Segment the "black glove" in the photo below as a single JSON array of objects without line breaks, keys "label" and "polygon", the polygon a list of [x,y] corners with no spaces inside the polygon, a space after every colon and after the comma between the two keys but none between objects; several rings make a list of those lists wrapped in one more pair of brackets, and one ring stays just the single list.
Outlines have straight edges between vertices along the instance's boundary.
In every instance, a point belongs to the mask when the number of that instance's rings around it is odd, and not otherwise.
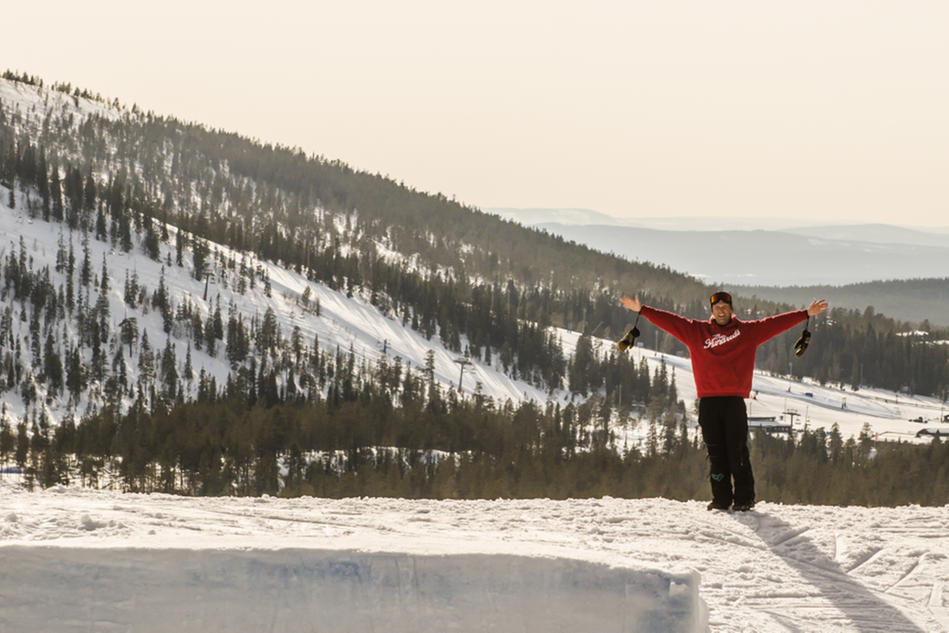
[{"label": "black glove", "polygon": [[811,337],[811,335],[806,326],[800,338],[796,342],[793,347],[796,357],[802,357],[806,351]]},{"label": "black glove", "polygon": [[637,327],[634,326],[617,344],[618,349],[621,351],[625,351],[634,345],[636,338],[640,336],[640,332]]}]

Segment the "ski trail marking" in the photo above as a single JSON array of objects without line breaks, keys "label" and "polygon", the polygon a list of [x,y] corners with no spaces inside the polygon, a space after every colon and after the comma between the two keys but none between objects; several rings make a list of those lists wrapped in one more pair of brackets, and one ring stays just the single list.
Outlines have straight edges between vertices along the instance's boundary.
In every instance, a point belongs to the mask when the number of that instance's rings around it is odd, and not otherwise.
[{"label": "ski trail marking", "polygon": [[782,614],[771,610],[764,610],[778,625],[783,627],[791,633],[804,633],[804,630],[790,620],[786,614]]},{"label": "ski trail marking", "polygon": [[926,555],[924,554],[917,559],[915,564],[894,583],[888,588],[883,593],[888,593],[909,577],[921,566],[924,559]]},{"label": "ski trail marking", "polygon": [[878,556],[885,548],[879,547],[881,548],[875,548],[856,559],[851,567],[846,570],[846,573],[849,574]]},{"label": "ski trail marking", "polygon": [[770,545],[772,547],[778,547],[794,539],[811,530],[811,527],[807,527],[793,530],[788,534],[784,536]]},{"label": "ski trail marking", "polygon": [[932,589],[930,595],[927,605],[929,608],[936,607],[942,607],[942,587],[941,583],[937,581],[933,583]]}]

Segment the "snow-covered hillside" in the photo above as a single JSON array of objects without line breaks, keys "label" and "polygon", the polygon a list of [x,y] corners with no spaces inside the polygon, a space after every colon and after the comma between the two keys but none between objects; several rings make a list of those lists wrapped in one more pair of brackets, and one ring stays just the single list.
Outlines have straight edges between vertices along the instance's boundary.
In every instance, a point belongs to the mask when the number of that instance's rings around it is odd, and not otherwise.
[{"label": "snow-covered hillside", "polygon": [[[225,317],[231,304],[244,321],[259,320],[271,309],[284,339],[290,338],[297,327],[304,347],[318,346],[325,352],[353,353],[357,361],[371,368],[384,355],[418,371],[432,358],[436,380],[447,390],[462,387],[466,396],[477,390],[499,403],[527,398],[540,402],[572,400],[576,397],[554,388],[551,393],[501,372],[496,350],[490,362],[476,359],[465,365],[436,338],[429,339],[371,304],[371,294],[357,287],[353,296],[310,281],[273,263],[211,243],[207,301],[203,279],[195,279],[190,241],[186,241],[180,266],[175,247],[177,228],[169,226],[169,240],[160,244],[157,261],[146,255],[136,234],[130,251],[126,253],[105,241],[88,239],[89,260],[95,277],[107,269],[111,286],[105,297],[113,335],[126,317],[135,318],[139,333],[148,333],[151,348],[158,353],[170,345],[178,365],[178,376],[184,376],[189,337],[174,329],[167,337],[158,310],[129,310],[123,295],[123,280],[132,274],[149,295],[157,290],[163,277],[173,307],[190,306],[204,320],[220,305]],[[937,400],[865,390],[841,390],[759,374],[755,380],[756,398],[748,402],[751,415],[829,429],[836,422],[844,437],[856,436],[866,424],[882,439],[898,438],[915,441],[918,430],[944,428],[945,406]],[[35,211],[39,197],[18,191],[12,199],[8,188],[0,184],[0,258],[23,252],[33,272],[49,267],[52,288],[64,287],[64,274],[55,271],[60,242],[70,246],[77,259],[83,258],[83,239],[79,231],[70,232],[65,224],[44,222]],[[133,115],[115,102],[98,101],[0,79],[0,99],[8,116],[18,114],[20,127],[38,128],[49,111],[82,117],[114,118]],[[44,409],[52,424],[103,407],[105,385],[94,383],[71,400],[65,391],[50,395],[49,386],[38,382],[32,407]],[[645,357],[652,371],[663,361],[676,368],[679,394],[691,410],[694,391],[689,361],[636,348],[631,354]],[[212,356],[195,344],[191,350],[193,376],[214,376],[220,389],[233,368],[220,349]],[[44,341],[31,341],[30,324],[21,313],[12,316],[12,335],[22,349],[21,366],[35,369],[41,365],[37,352]],[[30,414],[19,389],[7,389],[4,400],[9,421],[14,423]],[[63,357],[78,335],[76,322],[67,318],[63,328],[56,328],[53,343]],[[241,292],[238,270],[228,268],[225,262],[254,271],[250,276],[270,280],[270,296],[263,291],[263,282]],[[643,439],[645,428],[616,419],[617,432],[626,434],[629,446]],[[138,380],[137,351],[130,346],[124,362],[130,386]],[[567,357],[574,351],[577,336],[575,332],[559,331]],[[184,398],[195,396],[197,378],[182,383]],[[127,408],[137,395],[128,388],[120,401]],[[597,344],[604,355],[614,342],[602,339]],[[84,290],[90,305],[96,303],[96,290]],[[107,351],[111,363],[118,352],[116,340]],[[90,362],[90,351],[83,349],[83,362]],[[378,244],[379,253],[387,252],[384,244]]]},{"label": "snow-covered hillside", "polygon": [[[114,249],[106,242],[87,241],[93,269],[99,274],[104,264],[111,278],[110,311],[115,330],[126,316],[137,316],[139,330],[147,332],[153,348],[159,350],[168,342],[174,346],[182,375],[187,352],[187,340],[163,334],[161,315],[156,310],[131,315],[124,301],[122,281],[128,275],[136,274],[140,286],[154,293],[162,277],[174,304],[191,303],[205,318],[219,303],[225,311],[232,302],[247,322],[273,308],[285,339],[298,326],[308,346],[318,339],[322,350],[353,350],[357,359],[373,365],[383,353],[417,369],[423,367],[429,354],[433,354],[436,378],[444,387],[457,389],[460,378],[465,395],[477,390],[499,402],[529,398],[541,403],[553,398],[565,402],[571,397],[561,390],[550,395],[529,384],[512,378],[494,365],[475,360],[461,373],[460,357],[446,349],[437,338],[430,339],[377,309],[361,291],[348,297],[346,292],[332,290],[272,263],[251,258],[249,266],[268,275],[272,289],[268,298],[261,285],[240,295],[233,272],[216,266],[204,301],[205,284],[193,278],[188,253],[183,267],[167,264],[175,257],[173,237],[161,247],[161,261],[154,261],[137,248],[128,254]],[[864,389],[855,392],[759,374],[755,377],[756,398],[749,401],[749,415],[792,420],[797,426],[824,427],[827,431],[836,422],[845,438],[859,434],[865,423],[882,439],[917,440],[916,433],[923,428],[949,428],[940,421],[946,416],[945,404],[935,399]],[[63,282],[54,270],[59,240],[71,241],[78,257],[83,248],[79,233],[70,234],[63,225],[28,218],[25,196],[19,195],[16,209],[0,204],[0,259],[20,250],[21,239],[34,271],[49,266],[55,286]],[[680,396],[689,406],[696,398],[689,360],[638,348],[629,353],[646,358],[653,371],[662,361],[675,368]],[[204,351],[192,349],[193,374],[197,375],[203,370],[223,385],[232,367],[220,352],[213,358]],[[95,389],[69,410],[63,397],[54,400],[47,413],[55,424],[65,415],[84,414]],[[5,400],[8,416],[15,421],[28,413],[19,394],[11,390]],[[211,244],[212,258],[240,260],[245,255]],[[578,333],[560,330],[566,355],[574,353]],[[29,324],[16,319],[14,325],[16,336],[29,343]],[[642,439],[646,430],[619,424],[632,442]],[[607,353],[614,341],[598,339],[600,353]],[[310,309],[303,309],[300,298],[310,288]],[[128,361],[131,382],[135,382],[136,367],[131,357]],[[0,186],[0,199],[7,199],[9,191]]]},{"label": "snow-covered hillside", "polygon": [[[477,390],[499,402],[529,398],[541,403],[554,399],[566,402],[572,397],[560,389],[552,395],[502,372],[500,368],[474,359],[461,375],[460,357],[446,349],[437,338],[429,339],[371,305],[369,297],[358,291],[352,295],[330,289],[272,263],[251,258],[248,267],[266,272],[272,288],[269,298],[260,284],[242,294],[238,292],[235,272],[216,266],[204,301],[205,284],[193,278],[188,253],[183,268],[167,262],[174,259],[174,227],[170,227],[170,244],[162,244],[160,261],[154,261],[137,248],[128,254],[114,249],[106,242],[87,241],[93,269],[99,274],[104,263],[112,282],[108,295],[114,331],[127,316],[137,316],[139,330],[148,333],[153,349],[161,350],[168,343],[174,346],[181,376],[187,354],[187,339],[164,335],[161,315],[155,310],[132,314],[124,303],[122,280],[134,273],[140,286],[154,293],[162,277],[174,304],[191,303],[205,318],[219,303],[225,311],[232,302],[247,322],[273,308],[284,339],[298,327],[307,346],[318,340],[322,350],[353,350],[357,359],[373,366],[382,354],[418,369],[432,353],[436,379],[447,389],[456,389],[461,378],[464,395]],[[827,430],[837,422],[844,437],[857,436],[866,423],[882,439],[918,440],[915,433],[924,428],[949,428],[939,421],[945,417],[944,403],[934,399],[863,389],[854,392],[760,374],[755,377],[756,398],[749,401],[749,415],[792,420],[796,426],[823,427]],[[83,248],[79,233],[70,235],[63,225],[29,219],[22,194],[15,209],[0,204],[0,259],[20,250],[21,239],[34,271],[49,266],[55,286],[63,282],[54,270],[59,240],[71,241],[78,257]],[[653,371],[662,362],[675,368],[680,397],[689,405],[696,399],[689,360],[636,347],[630,353],[646,359]],[[232,367],[220,351],[214,358],[201,350],[191,349],[194,375],[203,371],[223,385]],[[81,415],[89,409],[94,388],[70,409],[64,396],[54,400],[47,413],[55,425],[66,415]],[[16,421],[28,413],[20,395],[10,390],[5,402],[9,418]],[[628,434],[631,445],[644,439],[646,429],[617,421],[617,431]],[[226,259],[241,260],[245,255],[212,243],[210,260]],[[574,352],[578,333],[559,330],[567,356]],[[29,324],[15,318],[13,327],[17,337],[29,343]],[[602,355],[610,350],[615,342],[601,339],[596,342]],[[128,359],[129,382],[135,383],[137,369],[133,358]],[[300,299],[309,287],[311,308],[303,309]],[[0,186],[0,199],[5,199],[9,192]],[[189,395],[193,396],[196,388],[192,382]],[[40,402],[44,393],[40,384]]]},{"label": "snow-covered hillside", "polygon": [[[430,352],[434,354],[436,379],[447,388],[458,388],[460,378],[464,391],[470,394],[479,384],[483,394],[501,402],[528,397],[543,402],[547,394],[480,362],[469,365],[462,378],[459,355],[451,353],[436,339],[430,340],[371,305],[367,294],[334,291],[274,264],[250,258],[248,266],[270,278],[270,297],[265,294],[263,282],[242,294],[238,291],[236,273],[215,265],[209,284],[193,278],[190,251],[184,267],[166,264],[175,257],[174,240],[175,227],[169,227],[171,244],[162,244],[160,261],[151,260],[138,246],[127,254],[112,248],[107,242],[88,240],[89,257],[98,276],[104,263],[112,282],[108,296],[114,332],[127,316],[136,316],[140,332],[147,332],[153,348],[160,350],[168,340],[175,348],[181,374],[188,350],[185,337],[165,336],[159,311],[130,312],[124,302],[122,281],[132,273],[150,296],[158,287],[162,278],[174,304],[190,303],[206,318],[219,304],[225,312],[232,303],[247,323],[253,318],[261,319],[269,308],[274,310],[284,340],[299,326],[306,346],[317,340],[324,351],[353,350],[357,359],[373,366],[383,353],[417,369],[423,367]],[[28,203],[21,193],[15,210],[0,204],[0,258],[19,252],[21,239],[35,271],[49,266],[54,286],[62,285],[64,276],[54,271],[59,239],[70,241],[79,258],[84,250],[79,232],[71,235],[64,225],[31,218],[23,210]],[[203,370],[223,385],[232,367],[220,352],[213,357],[203,351],[192,350],[193,371],[197,375]],[[17,420],[27,412],[21,397],[11,392],[6,403],[8,415]],[[220,258],[238,261],[246,257],[223,246],[211,244],[212,260]],[[66,408],[59,401],[50,407],[50,419],[58,423]],[[16,337],[29,339],[28,324],[15,320]],[[74,410],[80,415],[88,408],[88,395]],[[309,287],[309,309],[303,307],[301,298]],[[130,382],[135,382],[137,369],[129,363]],[[0,197],[6,201],[9,191],[0,185]]]},{"label": "snow-covered hillside", "polygon": [[241,632],[376,631],[568,631],[764,633],[809,632],[949,632],[949,508],[841,508],[762,504],[752,513],[707,512],[703,503],[657,499],[627,500],[412,501],[393,499],[182,498],[163,495],[134,495],[60,487],[32,494],[8,484],[0,484],[0,631],[104,631],[155,632],[188,630]]}]

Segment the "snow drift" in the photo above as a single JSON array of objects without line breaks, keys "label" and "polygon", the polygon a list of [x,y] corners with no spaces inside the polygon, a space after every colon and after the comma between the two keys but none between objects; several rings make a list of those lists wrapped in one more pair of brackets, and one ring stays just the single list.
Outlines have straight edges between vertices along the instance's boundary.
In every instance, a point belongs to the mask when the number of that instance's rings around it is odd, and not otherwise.
[{"label": "snow drift", "polygon": [[695,577],[625,569],[577,560],[498,555],[422,556],[387,552],[305,549],[267,550],[217,550],[73,549],[57,547],[11,547],[3,548],[4,606],[0,613],[0,631],[119,631],[178,632],[184,630],[270,632],[333,631],[385,631],[393,633],[427,631],[519,631],[687,632],[705,630]]}]

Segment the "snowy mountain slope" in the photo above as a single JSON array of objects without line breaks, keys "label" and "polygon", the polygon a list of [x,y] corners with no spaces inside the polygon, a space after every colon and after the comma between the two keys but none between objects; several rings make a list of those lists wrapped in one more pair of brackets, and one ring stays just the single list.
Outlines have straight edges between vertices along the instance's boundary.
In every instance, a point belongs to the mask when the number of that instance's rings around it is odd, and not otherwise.
[{"label": "snowy mountain slope", "polygon": [[[274,310],[283,338],[289,338],[294,328],[298,326],[308,347],[318,336],[321,349],[333,352],[338,346],[345,355],[352,348],[358,361],[375,364],[384,351],[393,361],[396,357],[416,368],[424,367],[428,353],[434,353],[436,379],[446,388],[457,388],[460,375],[459,356],[450,352],[436,339],[429,341],[421,334],[382,314],[359,291],[350,298],[344,292],[332,290],[272,263],[251,259],[249,267],[265,271],[272,287],[271,296],[266,296],[262,283],[243,294],[238,293],[235,273],[219,265],[214,267],[207,302],[203,300],[205,284],[192,277],[191,252],[187,252],[185,268],[166,264],[175,257],[174,238],[175,227],[169,227],[171,244],[161,244],[160,262],[152,260],[137,247],[127,254],[114,250],[108,243],[90,239],[88,246],[94,269],[98,274],[104,260],[111,279],[109,298],[114,332],[125,317],[136,316],[141,331],[148,333],[152,347],[160,350],[168,340],[173,345],[182,371],[187,352],[187,342],[181,338],[164,335],[161,315],[155,310],[143,312],[128,311],[123,298],[122,280],[128,275],[137,275],[139,285],[147,289],[149,295],[157,289],[162,277],[175,306],[189,301],[206,318],[219,302],[226,316],[228,306],[232,303],[245,320],[262,317],[269,308]],[[80,258],[82,249],[79,233],[72,235],[61,225],[31,219],[20,211],[27,204],[22,195],[17,210],[0,205],[0,257],[18,251],[21,237],[35,271],[49,266],[54,287],[64,283],[64,276],[54,271],[58,237],[71,240]],[[467,368],[462,385],[470,394],[480,382],[484,394],[501,402],[529,397],[543,403],[547,394],[530,385],[516,381],[482,362],[476,362]],[[213,358],[205,352],[192,349],[192,359],[195,375],[203,370],[223,385],[231,368],[221,351]],[[26,410],[21,397],[10,393],[7,412],[14,417],[22,417]],[[236,253],[226,247],[212,244],[210,251],[220,253],[220,258],[240,261],[244,254]],[[58,402],[51,407],[50,415],[55,422],[66,409],[65,403]],[[15,326],[18,339],[28,338],[27,324],[17,321]],[[309,287],[311,310],[304,310],[299,301]],[[81,413],[90,405],[87,396],[74,410]],[[131,361],[128,370],[132,383],[136,380],[137,369]],[[6,197],[9,191],[0,186],[0,196]]]},{"label": "snowy mountain slope", "polygon": [[[368,293],[357,288],[352,298],[306,279],[275,264],[212,243],[212,281],[207,302],[202,300],[205,285],[193,276],[192,252],[185,246],[183,266],[174,265],[176,229],[172,225],[168,242],[159,245],[167,288],[174,306],[193,306],[203,320],[219,305],[226,319],[230,303],[246,322],[261,318],[272,309],[282,338],[287,340],[298,327],[305,347],[310,348],[318,337],[321,351],[348,354],[351,349],[357,362],[372,367],[385,352],[391,362],[397,357],[418,372],[432,354],[435,376],[444,389],[457,389],[460,377],[467,395],[477,388],[497,402],[529,398],[539,402],[572,400],[576,397],[554,388],[551,394],[498,371],[497,353],[489,364],[475,359],[462,377],[458,354],[451,353],[436,339],[430,340],[372,307]],[[884,437],[913,438],[922,425],[908,421],[922,419],[926,426],[941,425],[943,403],[893,394],[841,391],[810,384],[785,383],[783,379],[761,375],[756,379],[757,399],[749,403],[752,415],[781,417],[787,411],[796,412],[795,422],[828,428],[838,422],[845,437],[858,434],[865,422]],[[92,238],[88,243],[92,272],[99,275],[103,260],[112,280],[107,298],[113,334],[125,317],[134,317],[141,332],[147,331],[152,349],[159,354],[167,343],[173,347],[181,376],[188,351],[187,337],[175,329],[170,337],[164,335],[162,319],[155,310],[126,310],[121,284],[127,274],[134,274],[149,294],[156,291],[162,275],[162,265],[146,256],[137,240],[128,255]],[[59,225],[30,219],[29,204],[37,205],[38,197],[17,193],[13,209],[8,208],[9,190],[0,184],[0,254],[6,256],[18,250],[21,237],[34,272],[49,265],[53,288],[63,285],[63,275],[54,270],[58,238],[70,241],[78,259],[82,257],[82,238]],[[45,110],[52,109],[82,117],[93,115],[113,118],[130,114],[119,106],[0,79],[0,96],[7,112],[19,112],[22,126],[40,126]],[[102,406],[104,385],[94,384],[71,403],[65,392],[49,399],[47,385],[37,384],[37,406],[44,407],[53,424],[70,415],[81,415]],[[194,346],[191,351],[194,377],[203,371],[222,387],[232,369],[220,348],[213,357]],[[680,397],[690,406],[695,396],[688,362],[682,360],[636,349],[632,354],[644,355],[653,370],[663,360],[677,368]],[[18,316],[13,325],[22,349],[24,367],[38,368],[38,356],[31,347],[29,325]],[[262,290],[262,282],[240,294],[238,263],[242,263],[269,279],[273,291],[267,297]],[[21,419],[29,413],[18,389],[6,391],[5,403],[11,420]],[[60,346],[61,357],[77,337],[76,325],[71,322],[56,331],[54,344]],[[137,351],[131,348],[123,362],[131,384],[139,379]],[[558,333],[569,357],[578,335],[564,331]],[[184,397],[194,397],[197,378],[184,384]],[[136,396],[132,388],[122,395],[122,405],[127,408]],[[602,355],[612,348],[613,341],[598,341]],[[378,244],[378,252],[391,257],[403,257]],[[629,430],[633,441],[646,432],[635,427]],[[310,289],[309,309],[303,309],[302,296]],[[108,350],[110,361],[119,350],[114,340]],[[95,290],[85,292],[89,304],[96,303]],[[83,361],[90,360],[87,349]]]},{"label": "snowy mountain slope", "polygon": [[[321,350],[332,352],[338,348],[345,354],[352,349],[358,361],[374,365],[385,351],[391,361],[398,357],[416,369],[424,367],[428,354],[433,354],[436,379],[447,389],[457,389],[460,373],[459,356],[446,349],[438,339],[427,340],[422,334],[383,314],[358,290],[352,297],[308,280],[275,264],[250,258],[248,267],[264,271],[273,289],[267,298],[261,283],[242,295],[238,292],[235,272],[216,263],[207,301],[203,300],[204,284],[191,276],[191,251],[185,250],[184,267],[167,264],[174,259],[174,227],[169,227],[171,244],[161,244],[161,262],[152,261],[138,246],[127,255],[111,248],[110,244],[92,239],[87,243],[94,272],[101,273],[103,258],[112,282],[108,293],[113,331],[127,315],[137,317],[140,330],[147,333],[153,349],[160,351],[168,341],[174,348],[182,376],[189,343],[183,338],[163,334],[161,315],[156,311],[128,311],[123,298],[122,279],[135,273],[141,286],[154,293],[162,277],[174,304],[190,303],[205,319],[219,302],[224,313],[231,302],[244,319],[262,318],[268,308],[274,311],[282,336],[287,339],[297,326],[307,347],[318,337]],[[940,425],[945,414],[944,404],[935,399],[864,390],[853,392],[759,374],[755,378],[756,399],[749,401],[750,415],[782,417],[788,410],[797,412],[796,423],[829,429],[836,421],[845,437],[856,436],[867,422],[881,437],[914,440],[918,430]],[[82,256],[81,238],[58,224],[50,224],[23,213],[27,201],[20,195],[16,210],[0,204],[0,258],[19,250],[21,237],[34,271],[49,266],[54,287],[63,283],[63,276],[54,270],[59,239],[72,242],[78,259]],[[472,360],[461,381],[466,395],[477,389],[498,402],[530,398],[541,404],[551,399],[566,402],[572,396],[558,389],[552,396],[532,385],[515,379],[482,361]],[[653,372],[661,361],[675,368],[680,396],[689,406],[696,398],[689,360],[637,348],[629,353],[646,359]],[[203,350],[191,349],[194,376],[204,371],[222,386],[232,368],[220,349],[214,358]],[[47,413],[54,424],[67,415],[80,415],[102,402],[94,401],[98,390],[92,389],[71,405],[64,394],[50,402]],[[5,403],[9,418],[14,421],[28,414],[20,393],[9,391]],[[24,342],[24,356],[31,365],[28,323],[14,319],[15,336]],[[244,255],[213,243],[211,261],[240,260]],[[573,354],[579,334],[572,331],[558,330],[567,357]],[[629,433],[631,444],[644,439],[646,429],[621,426],[618,432]],[[138,371],[135,355],[126,358],[129,381],[135,383]],[[600,339],[596,342],[601,355],[613,349],[613,341]],[[302,308],[301,298],[308,287],[310,291],[310,309]],[[76,337],[75,326],[69,323],[66,334]],[[39,402],[43,402],[45,386],[39,385]],[[192,382],[187,395],[193,397],[196,387]],[[0,186],[0,200],[9,194]],[[909,421],[922,418],[924,424]]]},{"label": "snowy mountain slope", "polygon": [[60,487],[29,494],[7,482],[0,485],[1,630],[252,631],[578,631],[759,633],[880,631],[949,632],[949,508],[843,508],[762,504],[752,513],[707,513],[703,503],[659,499],[623,500],[413,501],[394,499],[183,498],[157,494],[138,495]]},{"label": "snowy mountain slope", "polygon": [[116,101],[98,100],[76,97],[60,90],[49,90],[21,82],[0,79],[0,100],[10,105],[26,117],[31,118],[37,123],[41,122],[47,110],[51,109],[56,112],[71,113],[81,117],[93,115],[111,119],[119,118],[125,110]]}]

